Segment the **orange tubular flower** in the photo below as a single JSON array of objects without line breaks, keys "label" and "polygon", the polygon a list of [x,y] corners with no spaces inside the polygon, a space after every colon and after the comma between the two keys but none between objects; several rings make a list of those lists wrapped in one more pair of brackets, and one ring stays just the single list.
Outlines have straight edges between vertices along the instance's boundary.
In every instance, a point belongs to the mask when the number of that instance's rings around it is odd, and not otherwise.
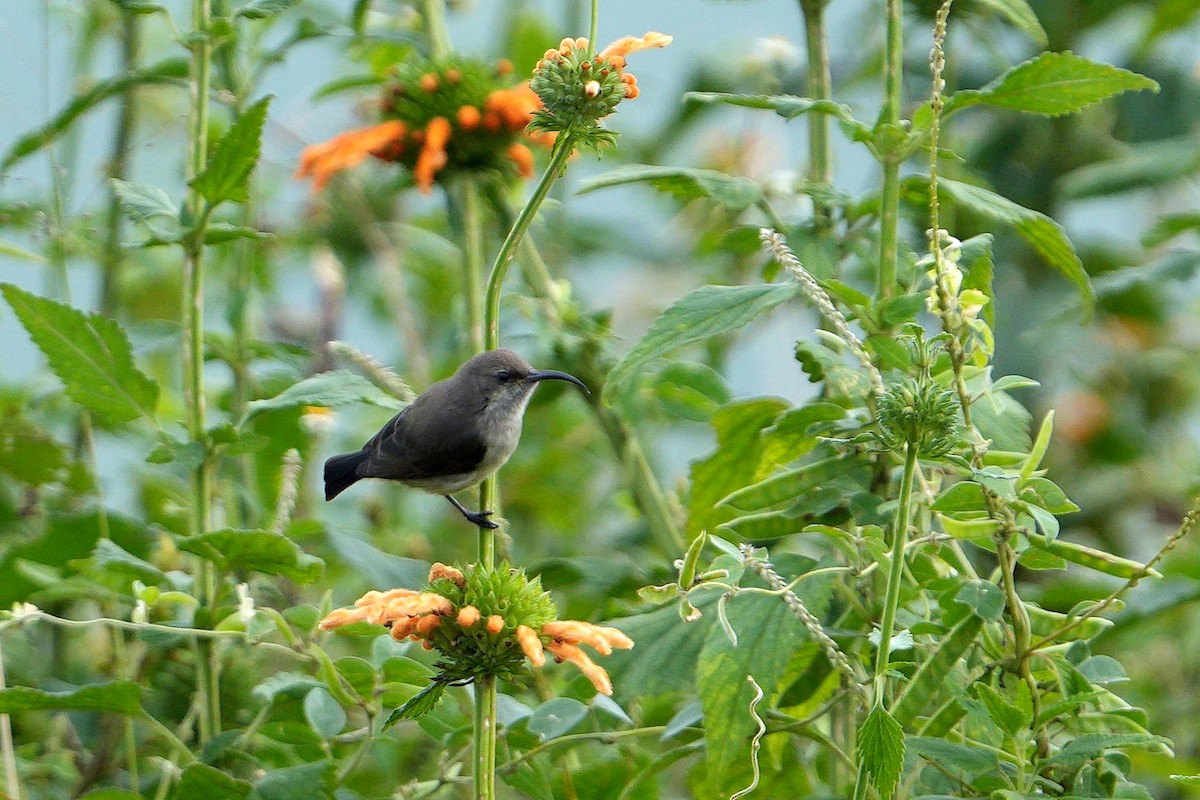
[{"label": "orange tubular flower", "polygon": [[673,37],[657,32],[649,32],[641,37],[634,37],[630,36],[624,37],[612,43],[602,50],[599,55],[601,59],[608,60],[614,57],[623,58],[631,53],[643,50],[666,47],[673,41]]},{"label": "orange tubular flower", "polygon": [[313,177],[313,192],[319,192],[337,172],[358,165],[369,155],[379,153],[390,153],[402,143],[407,130],[406,124],[398,120],[390,120],[380,124],[343,133],[326,142],[308,147],[302,152],[296,178]]},{"label": "orange tubular flower", "polygon": [[413,171],[416,184],[423,193],[429,193],[432,189],[435,176],[447,163],[446,144],[450,137],[451,129],[449,121],[442,117],[436,117],[429,123],[420,154]]},{"label": "orange tubular flower", "polygon": [[442,175],[460,171],[494,174],[532,174],[526,152],[513,147],[521,142],[548,145],[554,137],[525,131],[542,104],[527,82],[511,86],[511,64],[500,62],[491,65],[476,61],[455,59],[410,62],[396,66],[384,88],[379,108],[388,121],[379,125],[342,134],[327,142],[305,149],[296,177],[314,177],[313,192],[320,191],[337,172],[359,165],[368,155],[398,163],[410,170],[418,188],[427,194]]},{"label": "orange tubular flower", "polygon": [[633,641],[618,629],[579,621],[556,620],[554,604],[537,579],[528,579],[522,571],[505,567],[492,571],[470,566],[460,569],[439,563],[432,566],[426,591],[399,589],[367,592],[353,607],[333,610],[318,625],[324,631],[357,622],[368,622],[390,627],[390,635],[398,641],[415,639],[426,649],[437,649],[440,654],[438,683],[468,682],[486,674],[517,680],[528,664],[542,668],[548,650],[558,662],[568,661],[575,664],[601,694],[612,695],[610,676],[579,645],[588,645],[601,655],[633,647]]},{"label": "orange tubular flower", "polygon": [[558,662],[569,661],[577,666],[584,675],[588,678],[599,693],[610,696],[613,690],[611,680],[606,671],[598,665],[585,653],[574,645],[555,641],[548,644],[546,648],[554,655]]}]

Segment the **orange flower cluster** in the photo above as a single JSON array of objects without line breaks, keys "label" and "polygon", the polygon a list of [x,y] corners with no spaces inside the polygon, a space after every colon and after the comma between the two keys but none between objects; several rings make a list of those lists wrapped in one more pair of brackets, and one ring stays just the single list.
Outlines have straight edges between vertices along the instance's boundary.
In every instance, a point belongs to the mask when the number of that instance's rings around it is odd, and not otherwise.
[{"label": "orange flower cluster", "polygon": [[[545,652],[549,651],[558,663],[568,661],[576,665],[600,693],[611,696],[613,687],[607,671],[593,661],[579,645],[586,644],[602,655],[609,655],[616,649],[631,649],[635,643],[620,630],[580,621],[556,620],[544,623],[538,631],[521,623],[506,634],[509,624],[502,615],[494,614],[485,617],[476,606],[466,605],[456,610],[449,599],[437,593],[400,589],[386,591],[371,591],[358,600],[354,607],[334,610],[318,623],[323,631],[362,621],[389,626],[392,637],[398,640],[411,639],[432,650],[435,645],[435,631],[453,638],[482,628],[490,637],[512,636],[530,662],[538,668],[546,664]],[[465,580],[461,571],[437,562],[430,571],[430,583],[446,577],[461,588]]]},{"label": "orange flower cluster", "polygon": [[527,83],[500,88],[495,84],[511,72],[511,65],[504,61],[490,70],[477,63],[464,61],[454,65],[411,65],[396,72],[395,81],[386,87],[380,106],[385,115],[395,117],[379,124],[350,131],[303,150],[295,177],[313,179],[313,192],[319,192],[336,173],[358,165],[369,156],[410,167],[417,187],[428,194],[441,173],[452,168],[467,170],[495,170],[506,160],[521,177],[532,177],[535,158],[525,142],[548,145],[554,136],[524,133],[541,103]]}]

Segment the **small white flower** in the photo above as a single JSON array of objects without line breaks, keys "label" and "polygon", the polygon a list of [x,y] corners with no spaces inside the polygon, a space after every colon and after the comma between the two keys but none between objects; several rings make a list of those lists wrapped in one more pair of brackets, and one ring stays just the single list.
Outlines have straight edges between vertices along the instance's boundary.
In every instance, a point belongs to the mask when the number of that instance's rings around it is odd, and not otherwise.
[{"label": "small white flower", "polygon": [[131,614],[131,621],[137,624],[146,624],[149,620],[149,607],[145,601],[139,597]]},{"label": "small white flower", "polygon": [[253,619],[255,614],[255,603],[249,592],[249,588],[247,583],[239,583],[236,588],[237,595],[239,600],[238,615],[243,624],[249,625]]},{"label": "small white flower", "polygon": [[14,619],[20,619],[36,615],[40,613],[40,609],[32,603],[24,602],[14,602],[12,606],[12,614]]}]

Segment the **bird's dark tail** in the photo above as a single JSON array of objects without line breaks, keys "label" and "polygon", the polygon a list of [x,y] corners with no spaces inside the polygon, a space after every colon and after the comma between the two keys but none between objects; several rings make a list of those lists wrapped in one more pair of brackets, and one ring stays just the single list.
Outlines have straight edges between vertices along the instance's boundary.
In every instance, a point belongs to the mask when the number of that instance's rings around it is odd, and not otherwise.
[{"label": "bird's dark tail", "polygon": [[324,467],[325,497],[326,501],[330,501],[347,488],[359,480],[358,467],[368,456],[368,451],[364,449],[356,452],[333,456],[326,461]]}]

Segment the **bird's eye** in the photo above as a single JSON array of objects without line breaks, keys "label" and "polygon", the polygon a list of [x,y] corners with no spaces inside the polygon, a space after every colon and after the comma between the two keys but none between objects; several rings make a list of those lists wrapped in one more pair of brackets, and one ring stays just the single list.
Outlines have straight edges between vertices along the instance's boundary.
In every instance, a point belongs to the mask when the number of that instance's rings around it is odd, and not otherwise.
[{"label": "bird's eye", "polygon": [[496,373],[496,377],[500,382],[505,383],[512,379],[512,374],[506,370],[502,370]]}]

